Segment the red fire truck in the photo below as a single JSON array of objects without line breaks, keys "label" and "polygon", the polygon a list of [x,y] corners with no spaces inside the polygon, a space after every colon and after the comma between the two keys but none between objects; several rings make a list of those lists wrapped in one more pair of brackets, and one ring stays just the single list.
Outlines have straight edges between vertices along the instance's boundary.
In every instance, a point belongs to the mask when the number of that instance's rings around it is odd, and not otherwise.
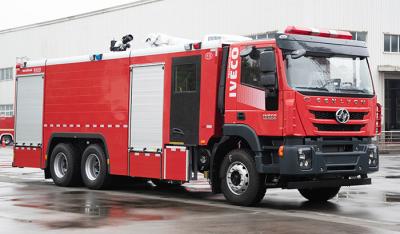
[{"label": "red fire truck", "polygon": [[109,185],[114,175],[151,179],[156,183],[185,183],[196,179],[199,172],[208,178],[214,193],[222,192],[229,202],[241,205],[253,205],[263,198],[267,188],[298,189],[303,196],[312,201],[325,201],[334,197],[342,186],[364,185],[372,183],[367,174],[378,170],[379,157],[377,147],[372,140],[380,126],[380,110],[373,86],[368,61],[368,51],[364,42],[352,40],[348,32],[312,29],[290,26],[282,33],[278,33],[275,39],[232,43],[213,41],[58,59],[47,59],[17,64],[16,95],[16,135],[13,166],[42,168],[46,178],[52,178],[58,186],[73,186],[83,182],[89,189],[102,189]]},{"label": "red fire truck", "polygon": [[14,137],[14,117],[1,117],[0,115],[0,143],[4,143],[6,145],[10,145],[13,143]]}]

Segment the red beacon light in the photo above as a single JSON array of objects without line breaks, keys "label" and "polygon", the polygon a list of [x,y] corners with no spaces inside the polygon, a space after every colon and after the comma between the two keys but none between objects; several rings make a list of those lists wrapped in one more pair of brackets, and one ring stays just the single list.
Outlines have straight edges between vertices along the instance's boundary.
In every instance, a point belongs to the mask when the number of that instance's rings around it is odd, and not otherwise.
[{"label": "red beacon light", "polygon": [[285,30],[286,35],[287,34],[292,34],[305,35],[314,36],[325,37],[341,39],[351,40],[352,36],[350,32],[344,31],[333,30],[319,29],[302,27],[292,26],[288,26]]},{"label": "red beacon light", "polygon": [[197,43],[193,43],[193,48],[196,49],[196,50],[201,49],[201,44],[203,43],[199,42]]},{"label": "red beacon light", "polygon": [[201,42],[197,42],[195,43],[185,44],[184,46],[185,50],[193,50],[191,49],[197,50],[201,49],[202,45],[202,43]]}]

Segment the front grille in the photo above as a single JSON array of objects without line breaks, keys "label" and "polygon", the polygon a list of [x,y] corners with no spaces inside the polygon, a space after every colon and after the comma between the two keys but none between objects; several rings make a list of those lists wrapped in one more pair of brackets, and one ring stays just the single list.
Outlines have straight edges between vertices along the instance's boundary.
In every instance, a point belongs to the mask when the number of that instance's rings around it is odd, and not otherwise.
[{"label": "front grille", "polygon": [[[314,115],[316,119],[336,119],[336,112],[328,111],[309,111]],[[350,120],[363,120],[365,115],[369,114],[367,113],[369,112],[350,112]]]},{"label": "front grille", "polygon": [[318,124],[314,123],[314,126],[317,127],[318,131],[360,131],[362,127],[366,126],[363,124],[351,124],[353,125],[347,124]]},{"label": "front grille", "polygon": [[322,152],[324,153],[341,152],[352,152],[353,150],[353,145],[322,145]]},{"label": "front grille", "polygon": [[327,166],[327,170],[330,171],[348,171],[348,170],[350,171],[355,170],[355,166],[353,165],[346,165],[342,166]]}]

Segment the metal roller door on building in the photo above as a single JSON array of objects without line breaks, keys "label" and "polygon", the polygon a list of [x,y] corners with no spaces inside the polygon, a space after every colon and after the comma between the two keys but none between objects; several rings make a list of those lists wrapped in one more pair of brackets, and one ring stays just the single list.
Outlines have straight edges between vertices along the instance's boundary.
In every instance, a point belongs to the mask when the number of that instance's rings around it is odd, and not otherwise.
[{"label": "metal roller door on building", "polygon": [[44,82],[43,75],[34,75],[30,76],[23,76],[17,77],[16,86],[16,112],[15,135],[15,142],[19,145],[33,146],[37,146],[42,144],[42,133],[43,111],[43,96]]},{"label": "metal roller door on building", "polygon": [[385,99],[384,104],[385,109],[384,113],[385,123],[384,131],[396,131],[400,130],[400,72],[385,72],[384,76],[385,80],[384,84],[385,86],[385,96],[384,94]]}]

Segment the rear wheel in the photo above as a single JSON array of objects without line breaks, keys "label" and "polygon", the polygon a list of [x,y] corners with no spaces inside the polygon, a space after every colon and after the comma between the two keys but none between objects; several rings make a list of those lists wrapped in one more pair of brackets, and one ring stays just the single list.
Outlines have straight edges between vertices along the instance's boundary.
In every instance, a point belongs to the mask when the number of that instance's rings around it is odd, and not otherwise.
[{"label": "rear wheel", "polygon": [[79,157],[76,150],[73,145],[69,144],[61,143],[54,148],[51,155],[50,164],[51,177],[56,185],[66,187],[79,185],[81,181],[80,170],[80,164]]},{"label": "rear wheel", "polygon": [[111,177],[108,173],[108,169],[106,156],[102,148],[98,144],[94,144],[87,147],[83,153],[81,165],[82,178],[84,183],[88,188],[93,189],[103,189],[107,187],[110,183]]},{"label": "rear wheel", "polygon": [[220,174],[222,176],[221,181],[221,189],[226,199],[232,203],[238,205],[248,206],[258,204],[263,198],[266,191],[265,180],[265,176],[257,172],[254,160],[249,150],[237,149],[227,154],[222,163]]},{"label": "rear wheel", "polygon": [[299,191],[302,196],[310,201],[315,202],[322,202],[327,201],[331,199],[337,195],[340,189],[340,187],[333,187],[329,188],[325,188],[307,189],[299,189]]},{"label": "rear wheel", "polygon": [[7,146],[12,144],[13,141],[11,136],[7,135],[6,135],[1,138],[1,142],[4,142]]}]

